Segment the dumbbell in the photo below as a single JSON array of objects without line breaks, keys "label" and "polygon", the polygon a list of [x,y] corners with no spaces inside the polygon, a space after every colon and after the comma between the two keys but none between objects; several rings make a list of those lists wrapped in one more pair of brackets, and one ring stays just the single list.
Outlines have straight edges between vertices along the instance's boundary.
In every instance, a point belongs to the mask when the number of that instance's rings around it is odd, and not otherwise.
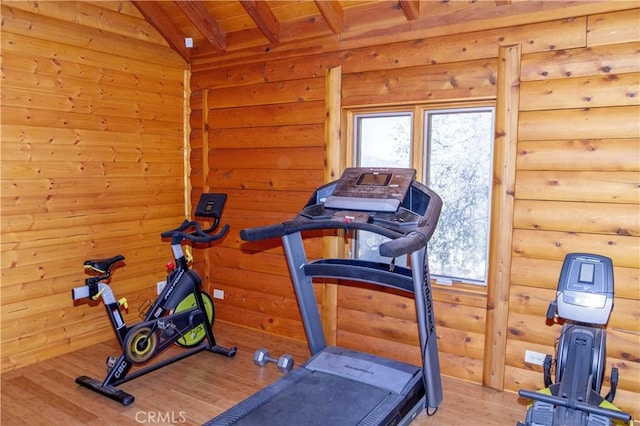
[{"label": "dumbbell", "polygon": [[281,356],[277,359],[270,357],[269,351],[265,348],[261,348],[256,350],[253,359],[255,364],[260,367],[264,367],[269,362],[277,364],[278,369],[283,373],[291,371],[294,365],[294,361],[293,356],[289,354],[285,354]]}]

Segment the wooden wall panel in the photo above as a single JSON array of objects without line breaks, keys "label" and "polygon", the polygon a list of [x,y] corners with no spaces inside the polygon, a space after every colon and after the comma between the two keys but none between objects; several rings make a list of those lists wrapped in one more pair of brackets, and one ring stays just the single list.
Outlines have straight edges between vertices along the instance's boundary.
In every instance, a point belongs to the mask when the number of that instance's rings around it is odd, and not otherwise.
[{"label": "wooden wall panel", "polygon": [[488,98],[495,97],[496,59],[455,63],[454,67],[450,64],[442,64],[412,67],[393,70],[362,72],[351,74],[346,74],[343,80],[343,106],[348,107],[356,105],[387,104],[403,102],[423,102],[456,99],[467,99]]},{"label": "wooden wall panel", "polygon": [[640,113],[640,107],[636,105],[605,108],[580,108],[538,111],[525,111],[520,113],[519,126],[519,140],[542,140],[620,138],[624,139],[637,136],[640,132],[640,124],[637,119]]},{"label": "wooden wall panel", "polygon": [[232,129],[226,128],[214,129],[210,129],[209,133],[211,138],[215,140],[217,148],[251,148],[259,146],[264,148],[271,147],[309,147],[318,146],[318,140],[322,139],[324,132],[323,124],[306,124],[304,125],[297,125],[277,126],[254,128],[240,128]]},{"label": "wooden wall panel", "polygon": [[243,99],[242,103],[243,107],[253,105],[272,105],[280,103],[305,102],[323,100],[324,96],[324,78],[309,78],[281,82],[267,83],[263,83],[256,85],[246,85],[234,87],[229,87],[219,88],[209,91],[209,103],[217,108],[230,107],[237,106],[238,99]]},{"label": "wooden wall panel", "polygon": [[[225,299],[216,302],[217,319],[303,340],[304,336],[279,239],[248,244],[239,239],[240,229],[286,220],[300,210],[315,188],[325,183],[326,71],[339,65],[342,76],[341,104],[347,106],[425,101],[495,99],[499,46],[520,45],[522,53],[516,177],[509,306],[504,373],[504,389],[541,386],[541,370],[523,362],[523,350],[552,351],[558,330],[544,321],[546,306],[553,295],[564,254],[569,251],[593,251],[614,257],[617,298],[608,332],[608,363],[622,369],[618,404],[637,415],[640,344],[637,337],[640,293],[638,195],[639,150],[639,11],[617,3],[576,4],[563,9],[539,2],[517,4],[523,17],[487,16],[470,24],[465,17],[475,6],[457,5],[451,22],[445,13],[454,6],[441,4],[425,24],[405,26],[399,10],[391,9],[389,32],[368,32],[364,17],[354,17],[360,28],[345,38],[332,37],[320,48],[304,49],[298,44],[268,52],[250,47],[221,59],[209,59],[204,50],[193,60],[190,87],[184,87],[186,66],[128,2],[61,2],[10,1],[2,3],[2,169],[1,184],[2,281],[0,285],[3,371],[112,338],[103,309],[70,303],[69,288],[82,284],[81,262],[86,258],[123,253],[128,264],[114,276],[113,287],[133,305],[126,318],[137,318],[136,306],[152,296],[170,252],[157,234],[184,217],[184,174],[190,174],[191,206],[203,191],[225,192],[229,196],[222,220],[233,228],[226,238],[208,251],[195,251],[196,265],[209,279],[206,287],[224,289]],[[336,340],[340,344],[416,363],[419,357],[412,298],[392,291],[376,291],[366,285],[339,286]],[[477,288],[436,286],[433,290],[442,373],[482,384],[485,352],[486,291]],[[318,238],[305,241],[310,257],[321,257],[324,249]],[[183,166],[185,127],[189,129],[189,170]],[[184,120],[184,96],[190,97],[191,116]],[[326,301],[321,284],[316,289],[319,302]]]},{"label": "wooden wall panel", "polygon": [[[205,254],[211,265],[211,287],[225,291],[225,299],[217,303],[217,318],[273,333],[304,339],[304,333],[279,239],[249,244],[241,241],[239,235],[240,229],[288,220],[305,204],[314,189],[322,183],[324,160],[324,76],[307,76],[280,82],[272,82],[262,76],[263,66],[243,67],[241,84],[214,84],[220,73],[194,73],[192,80],[192,125],[195,133],[204,137],[191,155],[193,197],[200,191],[209,190],[228,194],[223,220],[231,225],[231,231],[222,243]],[[320,244],[316,242],[307,247],[312,254],[319,256]],[[208,172],[205,178],[199,171],[207,168]]]},{"label": "wooden wall panel", "polygon": [[640,13],[636,10],[624,11],[598,14],[589,16],[589,30],[587,34],[587,46],[595,46],[617,44],[629,42],[637,42],[640,31]]},{"label": "wooden wall panel", "polygon": [[[551,351],[558,330],[545,324],[546,306],[553,295],[565,251],[594,251],[613,256],[616,276],[616,309],[622,311],[611,323],[629,330],[611,332],[610,360],[633,375],[637,370],[638,348],[633,335],[640,295],[637,263],[640,226],[637,215],[638,203],[639,126],[638,83],[639,75],[637,26],[631,18],[638,10],[607,13],[600,7],[576,6],[575,15],[559,20],[556,13],[539,13],[535,19],[472,32],[442,33],[417,37],[371,34],[358,41],[344,40],[342,46],[333,42],[305,54],[281,48],[264,55],[247,51],[229,56],[227,61],[196,57],[192,71],[192,125],[201,127],[192,138],[194,163],[206,163],[191,177],[194,190],[201,186],[229,193],[227,216],[234,229],[219,251],[213,251],[213,287],[223,288],[230,298],[216,304],[221,318],[255,328],[302,338],[296,317],[279,310],[284,306],[292,309],[289,276],[278,239],[248,244],[239,240],[238,229],[286,220],[297,213],[315,187],[323,183],[324,116],[323,79],[328,68],[341,67],[341,103],[342,107],[439,100],[495,99],[499,46],[518,44],[522,47],[520,96],[512,252],[510,312],[506,333],[504,388],[515,391],[520,387],[534,388],[542,381],[542,372],[524,362],[524,349]],[[418,363],[413,302],[410,296],[361,284],[338,286],[336,343]],[[485,358],[486,291],[476,288],[433,288],[442,373],[481,383]],[[638,387],[628,381],[621,385],[622,403],[627,408]],[[307,244],[317,257],[322,251],[316,242]],[[266,302],[245,300],[263,294]],[[207,180],[197,172],[210,167]],[[206,145],[208,154],[195,151]],[[216,273],[215,262],[223,265]]]},{"label": "wooden wall panel", "polygon": [[639,90],[637,83],[640,77],[638,73],[626,73],[601,76],[592,76],[567,78],[560,81],[547,79],[521,83],[521,90],[522,102],[520,106],[520,111],[539,110],[554,110],[579,107],[586,108],[621,106],[630,106],[638,104]]},{"label": "wooden wall panel", "polygon": [[[574,49],[551,51],[528,54],[522,58],[522,64],[521,81],[543,80],[550,79],[561,79],[569,77],[602,76],[614,76],[618,74],[637,72],[640,68],[637,59],[637,52],[640,47],[638,41],[618,44],[607,44],[600,46],[591,46],[587,48],[583,46],[578,46]],[[633,14],[632,10],[625,12]]]},{"label": "wooden wall panel", "polygon": [[638,334],[640,319],[640,283],[638,279],[640,265],[639,212],[640,205],[639,92],[638,10],[588,16],[587,46],[560,52],[523,54],[520,93],[517,180],[515,196],[513,244],[506,367],[504,387],[510,390],[541,387],[540,368],[523,362],[524,350],[529,349],[555,355],[554,343],[559,336],[560,324],[551,325],[544,319],[548,305],[553,300],[564,255],[571,252],[595,253],[611,257],[614,264],[615,294],[614,307],[607,326],[607,344],[606,381],[613,365],[627,378],[619,383],[620,395],[615,398],[618,405],[638,416],[638,370],[640,366],[640,341]]},{"label": "wooden wall panel", "polygon": [[617,204],[600,202],[586,203],[578,203],[570,201],[526,200],[516,200],[514,227],[522,229],[543,229],[553,231],[582,232],[592,234],[600,234],[609,235],[614,234],[622,236],[640,236],[640,217],[635,214],[637,207],[632,204]]},{"label": "wooden wall panel", "polygon": [[31,36],[57,44],[69,46],[69,34],[73,34],[73,40],[72,49],[93,50],[108,54],[122,57],[122,51],[127,51],[139,61],[176,68],[184,67],[178,56],[166,47],[166,43],[146,43],[139,40],[136,34],[155,31],[143,21],[138,20],[136,25],[129,28],[125,37],[115,32],[105,31],[102,27],[112,27],[95,21],[78,22],[75,13],[58,13],[69,9],[53,7],[40,9],[38,2],[32,1],[7,2],[3,10],[3,29],[8,32],[25,36]]},{"label": "wooden wall panel", "polygon": [[108,2],[2,2],[2,64],[1,191],[2,278],[1,285],[2,372],[115,337],[103,307],[72,302],[69,289],[83,284],[85,276],[81,263],[86,259],[125,254],[127,264],[114,274],[112,285],[118,297],[126,296],[130,305],[127,320],[138,321],[138,309],[146,299],[154,297],[156,282],[164,279],[164,265],[172,253],[158,235],[184,218],[184,84],[186,65],[134,9],[123,2],[119,9]]},{"label": "wooden wall panel", "polygon": [[637,165],[640,160],[640,138],[633,138],[629,139],[594,139],[572,140],[521,140],[518,145],[518,170],[539,170],[544,169],[563,170],[620,171],[633,171],[637,169]]},{"label": "wooden wall panel", "polygon": [[517,190],[523,198],[530,199],[593,202],[606,202],[635,204],[638,198],[637,173],[632,172],[568,171],[560,171],[548,170],[532,171],[517,172]]}]

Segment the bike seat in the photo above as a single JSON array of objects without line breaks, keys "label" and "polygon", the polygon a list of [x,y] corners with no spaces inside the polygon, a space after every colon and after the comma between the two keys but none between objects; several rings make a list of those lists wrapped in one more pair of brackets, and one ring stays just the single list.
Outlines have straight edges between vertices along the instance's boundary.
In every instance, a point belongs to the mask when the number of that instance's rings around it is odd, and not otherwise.
[{"label": "bike seat", "polygon": [[89,269],[96,272],[101,273],[109,273],[114,264],[124,260],[126,258],[122,255],[118,255],[108,258],[89,260],[84,261],[83,265],[85,269]]}]

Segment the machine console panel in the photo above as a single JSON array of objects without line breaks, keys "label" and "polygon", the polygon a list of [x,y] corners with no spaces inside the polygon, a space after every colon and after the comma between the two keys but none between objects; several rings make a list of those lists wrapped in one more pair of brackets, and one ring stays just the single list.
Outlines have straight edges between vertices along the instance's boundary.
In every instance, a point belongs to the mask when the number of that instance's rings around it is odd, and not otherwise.
[{"label": "machine console panel", "polygon": [[316,190],[303,208],[293,219],[277,224],[240,230],[240,238],[246,241],[256,241],[277,237],[283,237],[305,231],[327,229],[360,230],[374,233],[385,237],[390,240],[379,245],[380,256],[394,258],[424,249],[434,232],[441,212],[442,201],[438,194],[415,179],[416,173],[414,169],[389,168],[377,168],[348,168],[339,180],[323,185]]},{"label": "machine console panel", "polygon": [[325,207],[334,209],[391,212],[395,212],[403,201],[412,182],[415,178],[416,173],[414,169],[386,168],[347,168],[343,173],[333,192],[325,201]]},{"label": "machine console panel", "polygon": [[614,289],[613,278],[613,268],[611,258],[592,254],[572,253],[565,257],[559,280],[557,291],[557,297],[558,313],[560,317],[575,321],[593,324],[606,324],[612,309]]},{"label": "machine console panel", "polygon": [[390,168],[346,168],[340,179],[319,189],[300,214],[304,217],[314,220],[348,220],[375,224],[402,231],[422,224],[427,206],[430,200],[428,195],[424,191],[419,189],[415,180],[416,173],[415,169]]},{"label": "machine console panel", "polygon": [[227,195],[222,193],[202,193],[195,211],[195,216],[213,218],[220,218],[222,213],[223,208],[226,201]]}]

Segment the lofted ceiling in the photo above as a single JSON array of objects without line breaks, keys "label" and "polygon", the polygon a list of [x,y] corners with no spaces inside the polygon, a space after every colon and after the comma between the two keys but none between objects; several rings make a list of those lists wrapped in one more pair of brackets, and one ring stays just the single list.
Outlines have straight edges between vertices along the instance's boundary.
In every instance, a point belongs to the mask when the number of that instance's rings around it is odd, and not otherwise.
[{"label": "lofted ceiling", "polygon": [[167,1],[131,0],[148,22],[162,34],[170,46],[188,62],[198,58],[226,57],[235,52],[267,52],[280,48],[297,48],[322,47],[329,44],[372,37],[384,37],[392,41],[403,33],[447,27],[459,32],[474,30],[473,23],[490,20],[503,20],[504,25],[513,25],[512,16],[561,8],[576,2],[567,1],[497,0],[300,0],[221,0],[203,1],[189,0]]},{"label": "lofted ceiling", "polygon": [[279,44],[332,35],[339,35],[354,26],[383,27],[417,19],[419,15],[420,2],[413,0],[323,0],[307,1],[261,0],[199,1],[193,0],[161,1],[131,1],[150,24],[162,34],[172,48],[187,60],[195,56],[214,56],[249,48],[262,47],[266,50]]}]

